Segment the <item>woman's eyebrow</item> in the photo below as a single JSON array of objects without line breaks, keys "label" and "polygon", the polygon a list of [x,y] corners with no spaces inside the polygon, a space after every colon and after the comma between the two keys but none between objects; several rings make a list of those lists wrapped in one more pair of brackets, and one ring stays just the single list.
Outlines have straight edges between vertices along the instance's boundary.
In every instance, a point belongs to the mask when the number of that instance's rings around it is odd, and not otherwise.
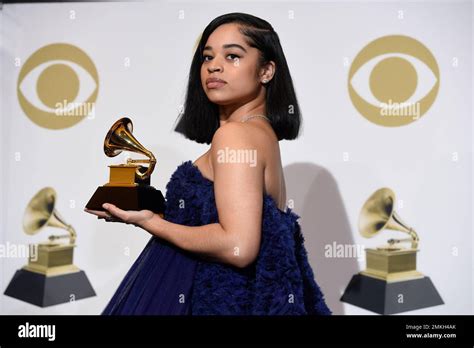
[{"label": "woman's eyebrow", "polygon": [[[247,50],[242,46],[238,44],[233,43],[231,44],[225,44],[221,47],[226,48],[228,48],[235,47],[240,49],[247,53]],[[208,50],[212,50],[212,47],[210,46],[206,46],[203,50],[203,51]]]}]

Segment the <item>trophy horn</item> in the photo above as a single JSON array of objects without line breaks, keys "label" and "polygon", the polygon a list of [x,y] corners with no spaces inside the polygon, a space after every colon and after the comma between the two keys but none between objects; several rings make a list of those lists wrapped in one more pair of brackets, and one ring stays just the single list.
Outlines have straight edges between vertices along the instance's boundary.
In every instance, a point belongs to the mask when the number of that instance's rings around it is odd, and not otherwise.
[{"label": "trophy horn", "polygon": [[391,239],[387,242],[392,245],[392,244],[409,241],[412,241],[412,248],[416,249],[419,242],[419,238],[417,234],[412,228],[402,221],[394,209],[395,201],[395,194],[390,188],[381,188],[373,193],[367,200],[360,211],[358,226],[360,234],[365,237],[369,238],[374,236],[384,229],[390,229],[404,232],[409,234],[411,238],[403,239]]},{"label": "trophy horn", "polygon": [[66,235],[53,235],[49,237],[50,241],[57,239],[70,237],[70,244],[74,244],[76,237],[76,233],[73,227],[70,225],[63,219],[55,208],[56,198],[56,193],[54,189],[50,187],[46,187],[39,191],[29,202],[25,210],[23,218],[23,228],[25,233],[29,235],[33,235],[39,232],[43,227],[47,226],[59,228],[67,230],[70,233]]},{"label": "trophy horn", "polygon": [[154,155],[141,144],[133,135],[133,124],[131,120],[125,117],[118,120],[112,125],[105,138],[104,143],[104,152],[109,157],[114,157],[118,155],[124,150],[142,154],[148,157],[148,160],[138,160],[128,159],[127,163],[148,163],[149,165],[146,171],[142,172],[139,166],[136,171],[136,175],[142,180],[147,178],[150,176],[154,169],[156,162]]}]

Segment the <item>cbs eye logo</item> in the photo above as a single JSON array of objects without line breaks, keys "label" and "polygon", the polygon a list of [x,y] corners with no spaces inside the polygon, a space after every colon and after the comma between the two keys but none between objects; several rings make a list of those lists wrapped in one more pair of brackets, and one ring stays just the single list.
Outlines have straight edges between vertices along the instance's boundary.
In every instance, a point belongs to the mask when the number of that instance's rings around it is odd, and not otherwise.
[{"label": "cbs eye logo", "polygon": [[369,121],[381,126],[392,127],[404,126],[417,120],[426,113],[433,103],[438,93],[440,77],[437,63],[431,52],[420,42],[407,36],[394,35],[379,38],[366,45],[357,55],[351,65],[348,78],[348,89],[351,100],[356,109]]},{"label": "cbs eye logo", "polygon": [[20,72],[17,84],[17,92],[20,105],[22,109],[31,121],[42,127],[50,129],[63,129],[73,126],[89,115],[94,116],[94,106],[97,98],[99,81],[97,70],[93,62],[85,52],[73,45],[61,43],[56,43],[42,47],[31,55],[25,62]]}]

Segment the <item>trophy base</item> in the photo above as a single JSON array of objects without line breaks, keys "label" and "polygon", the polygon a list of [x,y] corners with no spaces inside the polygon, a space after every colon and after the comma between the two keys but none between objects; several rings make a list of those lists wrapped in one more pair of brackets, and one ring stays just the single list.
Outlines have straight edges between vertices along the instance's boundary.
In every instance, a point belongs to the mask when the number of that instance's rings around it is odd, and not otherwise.
[{"label": "trophy base", "polygon": [[124,210],[150,210],[157,214],[163,215],[165,208],[165,201],[162,192],[149,185],[139,185],[134,187],[114,186],[104,186],[98,187],[86,206],[86,209],[104,211],[101,204],[110,203]]},{"label": "trophy base", "polygon": [[56,276],[49,277],[39,273],[30,271],[23,269],[17,271],[4,293],[6,295],[37,306],[42,307],[46,307],[63,303],[72,302],[72,296],[74,300],[97,296],[89,281],[84,271],[80,271]]},{"label": "trophy base", "polygon": [[396,282],[388,282],[361,274],[356,274],[352,278],[343,295],[340,300],[379,314],[394,314],[444,304],[444,303],[429,277],[407,280]]}]

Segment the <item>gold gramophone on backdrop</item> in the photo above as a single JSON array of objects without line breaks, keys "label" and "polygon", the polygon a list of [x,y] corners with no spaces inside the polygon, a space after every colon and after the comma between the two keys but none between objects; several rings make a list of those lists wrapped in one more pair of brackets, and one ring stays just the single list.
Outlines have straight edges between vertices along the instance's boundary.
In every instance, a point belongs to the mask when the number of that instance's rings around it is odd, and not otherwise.
[{"label": "gold gramophone on backdrop", "polygon": [[[123,151],[128,151],[141,154],[147,157],[147,159],[127,159],[127,163],[109,166],[110,170],[109,182],[97,189],[85,207],[92,210],[103,210],[102,203],[111,203],[124,210],[138,210],[147,209],[163,216],[165,201],[161,192],[150,185],[150,178],[156,164],[156,159],[152,152],[146,149],[133,135],[133,122],[128,118],[121,118],[112,125],[105,138],[104,143],[104,153],[109,157],[114,157],[118,155]],[[139,164],[149,164],[145,166]]]},{"label": "gold gramophone on backdrop", "polygon": [[[23,217],[23,230],[28,235],[36,235],[46,227],[53,227],[67,230],[67,234],[49,236],[47,241],[32,245],[36,253],[30,253],[27,265],[17,271],[5,292],[6,295],[43,307],[88,297],[96,295],[85,273],[73,264],[73,254],[75,246],[76,234],[74,228],[63,219],[55,207],[57,202],[55,190],[49,186],[39,191],[28,204]],[[69,240],[66,242],[60,241]]]},{"label": "gold gramophone on backdrop", "polygon": [[[408,238],[397,239],[393,238],[387,240],[387,244],[374,248],[366,248],[366,269],[353,277],[340,300],[381,314],[391,314],[438,305],[444,303],[431,281],[429,277],[425,276],[416,269],[416,262],[420,239],[414,229],[403,222],[395,210],[395,204],[396,200],[394,192],[388,188],[382,188],[374,192],[367,200],[360,211],[358,226],[360,234],[364,237],[371,238],[385,230],[392,230],[399,231],[409,234]],[[409,246],[403,245],[409,242]]]}]

